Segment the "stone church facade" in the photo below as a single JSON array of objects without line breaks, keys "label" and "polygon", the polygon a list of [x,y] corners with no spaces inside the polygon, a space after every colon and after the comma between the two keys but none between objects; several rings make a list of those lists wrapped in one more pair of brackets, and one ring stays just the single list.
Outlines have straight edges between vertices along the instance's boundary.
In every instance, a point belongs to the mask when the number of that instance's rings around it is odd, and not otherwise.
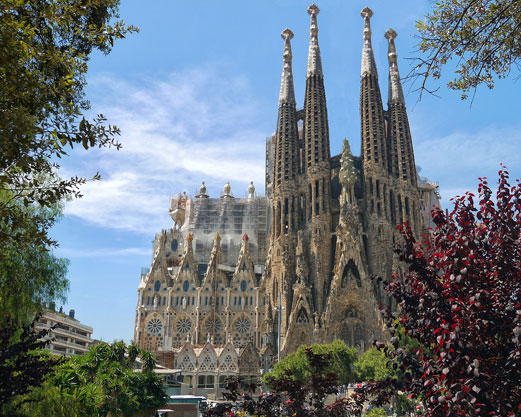
[{"label": "stone church facade", "polygon": [[383,105],[371,42],[370,8],[363,9],[361,14],[364,21],[360,102],[361,128],[361,157],[353,156],[346,138],[342,154],[331,157],[324,77],[318,40],[317,5],[307,8],[311,18],[309,50],[303,110],[296,107],[292,70],[291,31],[284,29],[283,67],[275,134],[266,143],[266,196],[258,197],[252,182],[246,198],[235,198],[228,182],[219,198],[210,198],[203,183],[197,196],[177,195],[171,199],[169,212],[174,222],[173,227],[156,235],[151,268],[140,276],[134,339],[139,346],[161,354],[178,355],[188,345],[251,347],[258,350],[258,368],[268,367],[279,349],[284,356],[303,344],[326,343],[339,339],[364,351],[376,339],[387,338],[378,310],[379,303],[394,306],[371,276],[389,277],[402,268],[392,250],[398,237],[396,226],[406,222],[418,237],[431,225],[430,209],[439,203],[437,185],[419,177],[416,168],[412,141],[398,68],[395,44],[396,33],[391,29],[384,34],[388,41],[389,85],[387,109]]}]

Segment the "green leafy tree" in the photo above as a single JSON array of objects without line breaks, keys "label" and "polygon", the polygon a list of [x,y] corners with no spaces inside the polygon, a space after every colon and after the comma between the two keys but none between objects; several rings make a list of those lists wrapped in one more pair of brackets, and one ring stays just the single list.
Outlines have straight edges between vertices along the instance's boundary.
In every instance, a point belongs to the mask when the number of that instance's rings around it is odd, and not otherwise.
[{"label": "green leafy tree", "polygon": [[[68,281],[66,277],[68,266],[68,260],[54,256],[51,252],[39,246],[29,246],[22,248],[16,247],[12,241],[6,241],[2,246],[3,257],[0,262],[0,327],[5,316],[23,323],[32,321],[36,312],[40,310],[43,303],[49,304],[54,301],[64,301],[68,290]],[[62,205],[57,203],[48,208],[31,205],[25,208],[20,202],[15,203],[30,223],[32,218],[36,220],[44,218],[49,220],[49,224],[53,224],[62,216]],[[8,198],[12,194],[6,191],[0,191],[0,200]],[[15,234],[17,229],[12,228]]]},{"label": "green leafy tree", "polygon": [[368,417],[387,417],[388,414],[387,413],[383,408],[371,408],[365,415]]},{"label": "green leafy tree", "polygon": [[134,345],[127,346],[122,342],[116,342],[112,344],[102,343],[92,347],[84,356],[73,357],[61,365],[53,376],[42,386],[34,389],[27,395],[18,399],[22,416],[41,417],[52,415],[68,416],[117,417],[149,416],[166,401],[161,379],[153,371],[155,362],[149,352],[140,350]]},{"label": "green leafy tree", "polygon": [[0,415],[10,415],[5,411],[14,397],[27,393],[32,387],[39,386],[54,370],[57,364],[61,362],[60,358],[54,357],[42,350],[47,344],[41,339],[48,335],[49,331],[45,330],[37,333],[34,329],[35,322],[20,327],[18,321],[4,316],[0,333]]},{"label": "green leafy tree", "polygon": [[375,381],[382,380],[388,377],[392,376],[392,368],[390,368],[388,363],[389,361],[384,352],[374,347],[372,347],[363,353],[354,364],[354,369],[358,380],[363,381]]},{"label": "green leafy tree", "polygon": [[420,35],[419,50],[425,53],[425,57],[420,59],[413,73],[422,79],[421,90],[433,91],[427,88],[427,82],[430,77],[435,80],[441,77],[443,69],[451,60],[455,61],[455,78],[448,83],[449,88],[461,91],[463,99],[467,98],[468,92],[476,89],[479,85],[484,84],[492,89],[496,79],[506,77],[513,71],[518,70],[521,59],[521,0],[440,0],[435,3],[434,10],[417,24]]},{"label": "green leafy tree", "polygon": [[304,381],[310,378],[311,371],[307,349],[310,348],[313,353],[319,355],[330,355],[328,362],[327,372],[334,372],[338,377],[340,384],[346,384],[354,380],[353,364],[357,357],[358,353],[356,349],[349,347],[341,340],[337,340],[332,343],[327,345],[321,345],[317,344],[310,346],[300,346],[297,351],[287,356],[275,365],[272,373],[266,375],[265,381],[267,377],[281,378],[287,376],[290,372],[291,376],[299,381]]},{"label": "green leafy tree", "polygon": [[55,242],[47,235],[53,219],[39,213],[28,214],[23,208],[34,205],[49,208],[65,198],[79,195],[79,186],[87,180],[79,177],[61,179],[55,175],[59,167],[57,163],[74,146],[92,147],[119,146],[114,137],[119,133],[117,127],[107,125],[102,114],[89,121],[84,115],[90,105],[85,98],[84,89],[89,56],[93,50],[109,53],[116,39],[122,38],[136,29],[117,20],[119,0],[0,0],[0,191],[7,191],[9,195],[0,198],[0,240],[3,244],[0,250],[0,262],[10,255],[4,251],[4,243],[16,248],[34,247],[43,251]]}]

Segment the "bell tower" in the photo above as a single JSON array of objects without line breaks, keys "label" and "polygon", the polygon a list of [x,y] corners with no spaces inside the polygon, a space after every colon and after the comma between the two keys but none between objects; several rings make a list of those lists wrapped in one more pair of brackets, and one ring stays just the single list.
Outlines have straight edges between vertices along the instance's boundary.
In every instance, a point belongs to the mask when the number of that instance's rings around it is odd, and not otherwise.
[{"label": "bell tower", "polygon": [[306,79],[306,85],[304,107],[304,156],[306,200],[308,203],[306,209],[307,218],[306,222],[309,235],[309,248],[310,256],[309,281],[313,286],[313,291],[317,309],[321,311],[324,306],[325,298],[329,289],[331,265],[331,201],[329,129],[322,63],[318,41],[318,31],[317,16],[321,10],[313,3],[307,10],[311,18],[310,27],[310,38]]}]

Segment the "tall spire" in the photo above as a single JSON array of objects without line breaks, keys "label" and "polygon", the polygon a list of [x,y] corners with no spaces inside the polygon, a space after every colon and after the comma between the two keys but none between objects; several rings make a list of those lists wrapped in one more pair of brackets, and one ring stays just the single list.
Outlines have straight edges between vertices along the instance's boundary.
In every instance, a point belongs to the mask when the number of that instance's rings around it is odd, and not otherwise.
[{"label": "tall spire", "polygon": [[361,76],[363,76],[368,73],[377,76],[377,72],[371,40],[371,33],[370,20],[373,15],[373,11],[369,7],[365,7],[361,12],[361,16],[363,17],[364,21],[364,27],[363,36],[364,42],[362,55]]},{"label": "tall spire", "polygon": [[279,105],[286,103],[295,104],[295,96],[293,80],[292,69],[292,54],[290,41],[294,36],[293,32],[287,28],[281,33],[281,36],[284,40],[283,67],[280,92],[279,99]]},{"label": "tall spire", "polygon": [[397,37],[397,33],[393,29],[389,29],[385,34],[385,37],[388,41],[388,49],[389,71],[389,90],[388,101],[389,103],[397,101],[403,103],[405,102],[401,83],[400,76],[398,69],[396,48],[394,39]]},{"label": "tall spire", "polygon": [[[283,68],[279,101],[278,116],[275,140],[273,191],[275,197],[274,204],[283,204],[285,195],[281,195],[294,188],[298,167],[298,152],[297,147],[298,131],[296,106],[292,72],[291,63],[292,57],[290,39],[294,36],[291,30],[285,29],[280,36],[284,39]],[[281,224],[277,223],[279,232]]]},{"label": "tall spire", "polygon": [[308,281],[313,287],[317,306],[321,309],[324,302],[324,294],[328,286],[331,257],[331,240],[330,236],[331,222],[331,181],[329,130],[325,88],[318,39],[318,33],[317,16],[320,9],[313,3],[307,10],[311,17],[309,50],[304,107],[304,122],[303,126],[304,152],[303,170],[306,174],[304,188],[305,195],[300,196],[300,201],[304,202],[306,215],[302,221],[309,224],[309,230],[313,230],[313,241],[310,245],[309,255],[312,260],[309,270]]},{"label": "tall spire", "polygon": [[371,36],[370,19],[374,13],[369,7],[365,7],[361,12],[364,22],[364,29],[363,34],[364,44],[362,54],[360,103],[361,121],[361,135],[362,139],[361,154],[363,160],[365,173],[370,168],[380,175],[387,172],[387,146],[385,134],[385,128],[384,113],[380,90],[378,82],[378,76],[371,43]]},{"label": "tall spire", "polygon": [[318,41],[318,31],[317,16],[321,10],[314,3],[308,7],[307,12],[311,16],[310,33],[310,40],[308,57],[307,74],[308,77],[313,74],[322,75],[322,65],[319,46]]},{"label": "tall spire", "polygon": [[402,181],[416,187],[417,183],[417,174],[415,164],[413,146],[400,77],[398,69],[396,49],[394,40],[398,34],[392,29],[390,29],[384,34],[389,44],[388,52],[389,66],[389,95],[388,100],[389,122],[388,132],[390,148],[390,163],[389,170]]},{"label": "tall spire", "polygon": [[325,163],[329,164],[330,155],[329,144],[329,130],[328,125],[326,99],[319,45],[318,44],[318,33],[317,16],[320,10],[314,3],[307,10],[311,17],[310,34],[310,40],[306,81],[306,87],[304,107],[304,122],[305,160],[304,164],[309,168],[314,165]]}]

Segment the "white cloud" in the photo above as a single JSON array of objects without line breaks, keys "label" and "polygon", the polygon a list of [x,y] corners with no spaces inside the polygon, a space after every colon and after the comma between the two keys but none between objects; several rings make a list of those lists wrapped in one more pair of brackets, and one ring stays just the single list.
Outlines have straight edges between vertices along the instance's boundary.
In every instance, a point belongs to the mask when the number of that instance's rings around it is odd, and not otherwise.
[{"label": "white cloud", "polygon": [[422,169],[420,174],[440,183],[440,190],[445,207],[450,207],[449,199],[457,195],[463,195],[467,190],[477,194],[478,177],[487,177],[490,187],[495,188],[501,163],[507,166],[513,185],[516,178],[521,178],[521,125],[499,127],[491,126],[484,129],[475,129],[461,130],[442,136],[431,133],[426,136],[422,136],[421,126],[417,126],[413,134],[416,162]]},{"label": "white cloud", "polygon": [[65,164],[62,175],[77,174],[88,176],[97,171],[101,172],[103,181],[88,183],[82,190],[84,197],[68,204],[65,213],[102,227],[133,231],[150,235],[172,225],[167,212],[169,195],[183,190],[193,195],[203,179],[213,195],[218,194],[224,182],[230,181],[235,195],[241,196],[245,193],[250,180],[254,181],[259,191],[263,190],[264,172],[265,138],[269,133],[270,121],[266,121],[264,106],[251,96],[247,80],[240,77],[225,78],[212,70],[170,74],[165,80],[142,79],[134,83],[118,80],[108,74],[91,82],[89,87],[93,92],[93,105],[95,112],[105,114],[111,122],[121,129],[122,150],[90,150],[86,153],[76,150]]}]

